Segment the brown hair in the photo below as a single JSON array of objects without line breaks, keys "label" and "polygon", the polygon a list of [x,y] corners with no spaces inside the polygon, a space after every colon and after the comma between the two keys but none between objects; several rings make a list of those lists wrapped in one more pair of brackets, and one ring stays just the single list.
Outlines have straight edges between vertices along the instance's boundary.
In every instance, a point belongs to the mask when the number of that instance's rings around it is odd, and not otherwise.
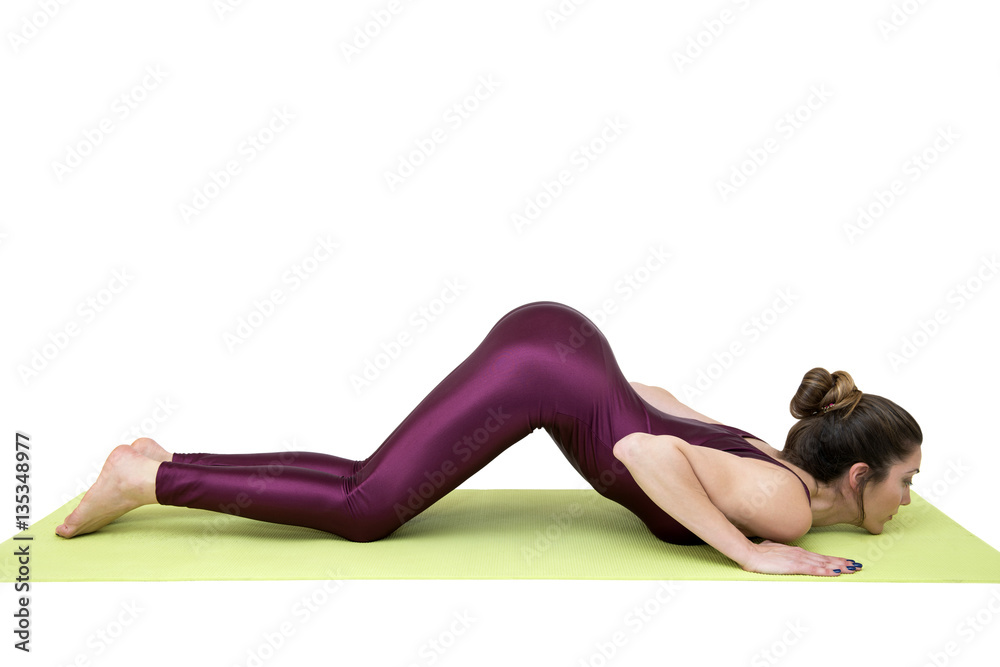
[{"label": "brown hair", "polygon": [[868,464],[870,471],[861,481],[857,493],[860,510],[860,522],[864,521],[863,491],[868,482],[877,483],[885,479],[891,466],[908,457],[922,442],[922,431],[911,415],[892,401],[877,395],[864,393],[857,388],[851,375],[843,370],[832,373],[817,366],[806,373],[790,403],[790,411],[798,420],[789,430],[782,454],[784,459],[804,469],[819,482],[828,483],[838,478],[859,461]]}]

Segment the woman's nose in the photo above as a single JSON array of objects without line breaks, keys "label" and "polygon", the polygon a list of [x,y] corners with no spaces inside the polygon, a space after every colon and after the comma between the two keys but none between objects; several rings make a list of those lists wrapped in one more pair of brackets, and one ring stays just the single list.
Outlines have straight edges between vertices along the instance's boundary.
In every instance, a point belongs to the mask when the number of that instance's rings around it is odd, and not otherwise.
[{"label": "woman's nose", "polygon": [[904,494],[900,504],[903,505],[909,505],[911,501],[909,488],[908,487]]}]

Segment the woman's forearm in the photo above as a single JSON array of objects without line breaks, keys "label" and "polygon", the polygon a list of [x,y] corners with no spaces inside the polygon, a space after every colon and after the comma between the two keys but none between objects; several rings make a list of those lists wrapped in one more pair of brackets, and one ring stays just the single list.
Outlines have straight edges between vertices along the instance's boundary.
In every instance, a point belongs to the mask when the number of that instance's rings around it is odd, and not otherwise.
[{"label": "woman's forearm", "polygon": [[704,415],[683,404],[670,392],[660,387],[646,385],[636,382],[630,382],[631,386],[644,401],[660,411],[681,417],[694,419],[710,423],[720,423]]},{"label": "woman's forearm", "polygon": [[632,433],[616,443],[614,453],[627,468],[639,487],[662,509],[682,525],[723,554],[743,566],[754,551],[755,545],[737,529],[712,502],[674,436],[658,436],[642,433]]},{"label": "woman's forearm", "polygon": [[675,402],[672,394],[661,388],[647,385],[637,382],[629,382],[630,386],[636,391],[642,399],[654,407],[664,412],[668,412]]}]

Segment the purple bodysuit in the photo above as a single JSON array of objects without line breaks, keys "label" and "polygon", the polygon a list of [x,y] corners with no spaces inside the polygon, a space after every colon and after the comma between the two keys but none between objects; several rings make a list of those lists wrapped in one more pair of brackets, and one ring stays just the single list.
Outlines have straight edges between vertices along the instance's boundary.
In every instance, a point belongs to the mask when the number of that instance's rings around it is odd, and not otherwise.
[{"label": "purple bodysuit", "polygon": [[669,415],[643,401],[624,377],[602,332],[581,312],[558,302],[540,301],[516,307],[498,321],[478,347],[431,391],[366,460],[357,461],[314,452],[282,452],[239,454],[174,453],[172,461],[160,464],[154,483],[159,504],[205,509],[271,522],[313,528],[362,543],[384,538],[462,483],[513,444],[540,427],[548,433],[577,471],[603,496],[633,512],[658,539],[677,544],[699,544],[703,542],[648,498],[612,451],[614,444],[628,433],[670,434],[692,443],[784,466],[743,439],[755,437],[737,428]]}]

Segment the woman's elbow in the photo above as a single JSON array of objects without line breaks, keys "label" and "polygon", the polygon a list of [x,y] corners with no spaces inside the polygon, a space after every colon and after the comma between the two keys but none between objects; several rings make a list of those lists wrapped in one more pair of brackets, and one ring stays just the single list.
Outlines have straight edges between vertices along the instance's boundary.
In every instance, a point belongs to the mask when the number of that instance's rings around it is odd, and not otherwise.
[{"label": "woman's elbow", "polygon": [[627,467],[631,465],[648,465],[657,466],[672,458],[679,450],[676,446],[681,440],[673,436],[665,435],[654,435],[644,432],[635,432],[622,437],[613,447],[613,455]]},{"label": "woman's elbow", "polygon": [[787,513],[768,522],[766,526],[762,526],[759,537],[786,544],[794,542],[804,536],[812,527],[811,512],[807,514],[798,512],[794,517]]},{"label": "woman's elbow", "polygon": [[648,434],[638,432],[628,434],[616,442],[613,446],[613,455],[621,462],[627,466],[633,461],[640,448],[643,436]]}]

